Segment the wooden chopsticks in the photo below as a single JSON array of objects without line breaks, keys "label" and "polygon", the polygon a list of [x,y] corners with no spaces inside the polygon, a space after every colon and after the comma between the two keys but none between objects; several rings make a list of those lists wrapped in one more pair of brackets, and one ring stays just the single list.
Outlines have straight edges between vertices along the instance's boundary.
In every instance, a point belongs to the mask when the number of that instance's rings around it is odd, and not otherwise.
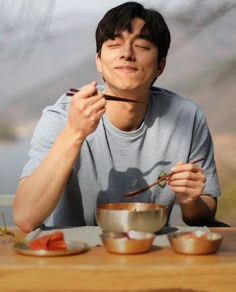
[{"label": "wooden chopsticks", "polygon": [[[114,101],[129,102],[140,103],[144,103],[141,101],[139,101],[131,99],[121,97],[113,96],[105,94],[103,94],[104,98],[107,100]],[[72,88],[65,94],[68,96],[72,96],[76,93],[80,91],[79,89]]]}]

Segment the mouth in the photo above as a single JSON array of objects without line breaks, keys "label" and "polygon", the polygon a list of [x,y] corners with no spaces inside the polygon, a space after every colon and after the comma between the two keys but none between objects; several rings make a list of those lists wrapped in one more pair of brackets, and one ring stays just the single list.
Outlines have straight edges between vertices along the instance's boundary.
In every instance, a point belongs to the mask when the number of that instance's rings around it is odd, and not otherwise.
[{"label": "mouth", "polygon": [[138,69],[134,67],[127,65],[123,65],[121,66],[116,66],[115,69],[122,72],[132,73],[137,71]]}]

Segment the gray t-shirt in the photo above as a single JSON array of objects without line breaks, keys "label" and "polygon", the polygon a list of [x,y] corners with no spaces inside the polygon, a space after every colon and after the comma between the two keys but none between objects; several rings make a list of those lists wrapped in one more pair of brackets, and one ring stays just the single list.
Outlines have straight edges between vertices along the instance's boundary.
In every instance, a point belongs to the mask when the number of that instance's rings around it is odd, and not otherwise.
[{"label": "gray t-shirt", "polygon": [[[48,225],[69,226],[96,225],[95,208],[98,203],[119,202],[128,201],[158,203],[168,205],[170,211],[175,201],[175,195],[167,185],[163,187],[157,185],[136,197],[130,198],[122,198],[123,194],[142,188],[156,180],[162,171],[167,172],[179,161],[189,162],[202,157],[206,157],[205,162],[198,162],[203,168],[207,178],[204,193],[217,197],[221,194],[215,165],[212,140],[205,117],[201,109],[192,101],[183,98],[169,91],[154,87],[150,92],[148,108],[143,122],[139,129],[131,132],[125,132],[118,129],[109,121],[108,117],[104,114],[96,130],[87,137],[82,146],[81,152],[76,161],[60,201],[49,220]],[[63,95],[54,105],[46,107],[33,135],[29,154],[30,158],[23,170],[21,177],[29,176],[45,157],[52,146],[67,120],[70,97]]]}]

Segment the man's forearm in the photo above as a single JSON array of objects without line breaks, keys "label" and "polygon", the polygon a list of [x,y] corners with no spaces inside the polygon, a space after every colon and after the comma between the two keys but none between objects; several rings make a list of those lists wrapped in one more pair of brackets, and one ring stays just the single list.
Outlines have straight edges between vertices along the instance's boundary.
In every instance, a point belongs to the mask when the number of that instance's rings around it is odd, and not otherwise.
[{"label": "man's forearm", "polygon": [[180,206],[181,208],[183,221],[187,224],[193,226],[193,225],[197,226],[201,226],[205,225],[213,220],[216,212],[217,204],[217,200],[211,196],[209,195],[202,194],[196,201],[194,201],[190,204],[181,204]]},{"label": "man's forearm", "polygon": [[23,178],[18,187],[15,198],[13,208],[14,221],[21,229],[28,232],[36,227],[44,221],[51,213],[57,204],[70,174],[76,158],[81,148],[82,142],[74,139],[68,129],[64,129],[61,133],[50,151],[43,162],[40,165],[29,177]]}]

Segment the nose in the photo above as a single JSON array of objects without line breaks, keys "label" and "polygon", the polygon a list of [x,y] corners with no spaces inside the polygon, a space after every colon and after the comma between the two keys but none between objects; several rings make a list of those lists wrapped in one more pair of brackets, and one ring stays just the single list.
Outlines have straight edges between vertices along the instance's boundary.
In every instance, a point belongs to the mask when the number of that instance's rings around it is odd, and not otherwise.
[{"label": "nose", "polygon": [[126,60],[134,60],[135,56],[134,57],[134,52],[131,44],[126,44],[122,46],[121,54],[121,58],[124,58]]}]

